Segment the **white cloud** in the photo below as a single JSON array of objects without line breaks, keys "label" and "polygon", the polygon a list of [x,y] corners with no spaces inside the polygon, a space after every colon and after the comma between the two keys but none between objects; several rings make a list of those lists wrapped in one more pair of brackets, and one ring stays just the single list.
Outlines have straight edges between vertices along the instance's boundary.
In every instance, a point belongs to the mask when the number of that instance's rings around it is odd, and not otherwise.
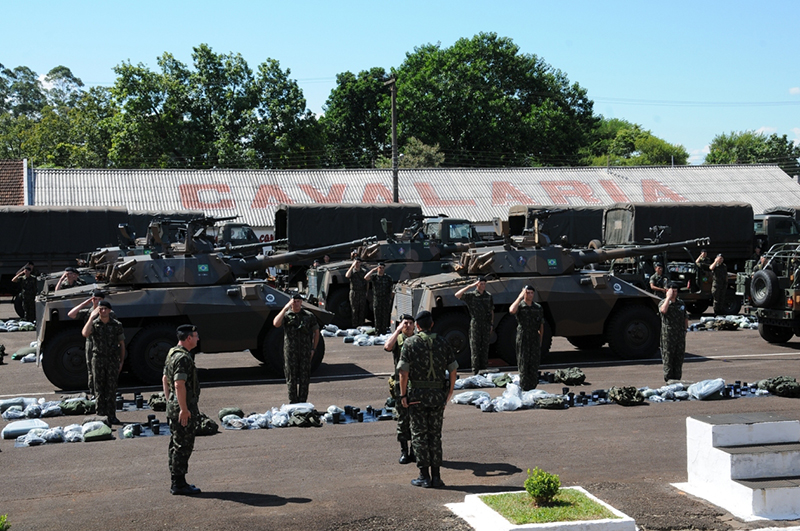
[{"label": "white cloud", "polygon": [[800,127],[796,127],[791,129],[791,131],[794,135],[794,138],[792,139],[793,143],[795,146],[800,145]]},{"label": "white cloud", "polygon": [[789,93],[793,95],[800,95],[800,87],[793,87],[789,89]]},{"label": "white cloud", "polygon": [[777,132],[777,128],[773,127],[765,126],[763,126],[755,130],[756,134],[768,136],[772,134]]},{"label": "white cloud", "polygon": [[698,165],[703,163],[707,154],[710,152],[709,145],[707,145],[700,149],[689,150],[689,157],[688,161],[690,165]]}]

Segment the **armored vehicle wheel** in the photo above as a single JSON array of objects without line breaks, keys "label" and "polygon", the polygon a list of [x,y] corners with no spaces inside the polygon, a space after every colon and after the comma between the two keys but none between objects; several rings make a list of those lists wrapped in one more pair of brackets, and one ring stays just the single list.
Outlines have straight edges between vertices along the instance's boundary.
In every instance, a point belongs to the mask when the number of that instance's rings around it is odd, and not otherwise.
[{"label": "armored vehicle wheel", "polygon": [[469,318],[466,314],[455,312],[449,312],[434,318],[434,324],[433,331],[443,336],[450,344],[456,352],[456,358],[460,369],[471,368],[471,361],[469,343]]},{"label": "armored vehicle wheel", "polygon": [[763,339],[770,343],[786,343],[793,337],[794,333],[792,329],[788,327],[785,327],[770,325],[759,323],[758,327],[759,333]]},{"label": "armored vehicle wheel", "polygon": [[755,272],[752,277],[750,289],[751,293],[751,300],[756,307],[768,308],[774,305],[782,293],[777,276],[774,271],[766,269]]},{"label": "armored vehicle wheel", "polygon": [[345,288],[340,288],[332,291],[332,293],[327,297],[325,309],[335,314],[332,323],[342,329],[350,328],[352,319],[351,308],[349,300],[349,290]]},{"label": "armored vehicle wheel", "polygon": [[[494,357],[499,357],[507,364],[513,366],[517,366],[516,349],[516,331],[517,323],[515,318],[509,314],[500,322],[496,330],[497,339],[494,345]],[[552,329],[548,321],[544,319],[544,335],[542,342],[540,353],[540,358],[543,359],[549,357],[550,348],[552,344]]]},{"label": "armored vehicle wheel", "polygon": [[687,302],[686,305],[686,309],[690,315],[694,316],[698,316],[703,314],[707,310],[710,305],[708,301],[704,300],[695,300],[697,301]]},{"label": "armored vehicle wheel", "polygon": [[625,306],[617,310],[608,321],[606,335],[611,350],[617,355],[625,359],[647,359],[655,356],[658,350],[660,338],[660,320],[654,311],[643,305],[634,304]]},{"label": "armored vehicle wheel", "polygon": [[605,343],[605,338],[601,335],[591,335],[587,336],[574,336],[566,338],[570,344],[581,350],[595,350],[601,348]]},{"label": "armored vehicle wheel", "polygon": [[[271,376],[278,378],[285,377],[283,352],[284,334],[282,329],[278,328],[273,328],[267,334],[263,347],[259,350],[260,356],[255,357],[263,362]],[[324,337],[320,335],[316,350],[312,358],[310,370],[312,375],[319,367],[324,357],[325,351],[325,346]]]},{"label": "armored vehicle wheel", "polygon": [[158,323],[147,327],[137,333],[130,344],[130,367],[139,380],[147,384],[155,385],[161,382],[165,360],[169,350],[177,344],[176,324]]},{"label": "armored vehicle wheel", "polygon": [[86,389],[88,384],[88,378],[86,366],[85,347],[85,341],[80,332],[80,328],[68,328],[60,332],[43,344],[42,349],[43,356],[41,362],[46,377],[52,384],[61,389],[66,390]]},{"label": "armored vehicle wheel", "polygon": [[16,313],[20,318],[24,318],[24,310],[22,298],[21,294],[16,294],[13,298],[14,309]]},{"label": "armored vehicle wheel", "polygon": [[723,304],[723,308],[726,315],[738,315],[741,309],[742,305],[742,298],[736,295],[735,290],[729,287],[726,292],[725,299]]}]

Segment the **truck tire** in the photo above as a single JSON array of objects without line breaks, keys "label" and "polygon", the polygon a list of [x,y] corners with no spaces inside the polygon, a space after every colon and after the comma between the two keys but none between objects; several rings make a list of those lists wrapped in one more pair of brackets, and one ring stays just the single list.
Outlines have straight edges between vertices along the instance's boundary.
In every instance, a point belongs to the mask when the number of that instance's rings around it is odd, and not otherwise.
[{"label": "truck tire", "polygon": [[603,335],[589,335],[587,336],[577,336],[567,337],[568,342],[580,350],[593,350],[600,349],[606,342]]},{"label": "truck tire", "polygon": [[456,358],[460,369],[464,369],[471,368],[471,360],[469,340],[469,317],[465,314],[457,312],[449,312],[434,318],[434,322],[433,331],[442,336],[447,340],[456,352]]},{"label": "truck tire", "polygon": [[46,340],[42,346],[42,357],[41,361],[44,373],[48,380],[59,389],[70,390],[87,389],[88,383],[88,377],[86,365],[85,344],[85,338],[81,335],[80,328],[76,327],[63,330],[50,339]]},{"label": "truck tire", "polygon": [[742,305],[742,298],[736,295],[735,289],[729,287],[726,292],[725,299],[723,304],[723,308],[726,315],[738,315],[741,309]]},{"label": "truck tire", "polygon": [[704,313],[708,308],[711,304],[706,300],[695,300],[697,301],[686,302],[685,306],[687,311],[690,315],[694,317],[698,317]]},{"label": "truck tire", "polygon": [[148,326],[137,333],[130,343],[128,355],[131,369],[137,378],[143,383],[150,385],[156,385],[161,383],[165,361],[169,350],[177,344],[176,330],[177,324],[163,322]]},{"label": "truck tire", "polygon": [[325,309],[335,314],[332,323],[341,329],[347,329],[351,327],[352,319],[351,308],[349,300],[349,290],[345,287],[341,287],[333,290],[331,294],[327,296],[326,301]]},{"label": "truck tire", "polygon": [[615,311],[609,320],[606,331],[606,337],[610,348],[618,356],[624,359],[647,359],[655,357],[658,351],[660,339],[660,320],[655,311],[643,305],[634,304],[624,306]]},{"label": "truck tire", "polygon": [[14,309],[19,318],[24,318],[24,310],[22,298],[23,297],[19,294],[13,296],[13,301]]},{"label": "truck tire", "polygon": [[752,303],[757,307],[767,308],[772,306],[777,303],[778,299],[782,293],[777,276],[772,270],[766,269],[755,272],[752,277],[750,289]]},{"label": "truck tire", "polygon": [[[275,378],[285,378],[283,347],[284,341],[284,334],[282,328],[272,328],[267,334],[263,347],[259,350],[261,357],[255,356],[264,363],[269,375]],[[320,335],[316,350],[312,358],[310,370],[312,375],[318,369],[321,364],[325,354],[325,344],[324,337]]]},{"label": "truck tire", "polygon": [[792,328],[763,324],[765,323],[759,323],[758,327],[759,333],[763,339],[770,343],[786,343],[793,337],[794,333]]}]

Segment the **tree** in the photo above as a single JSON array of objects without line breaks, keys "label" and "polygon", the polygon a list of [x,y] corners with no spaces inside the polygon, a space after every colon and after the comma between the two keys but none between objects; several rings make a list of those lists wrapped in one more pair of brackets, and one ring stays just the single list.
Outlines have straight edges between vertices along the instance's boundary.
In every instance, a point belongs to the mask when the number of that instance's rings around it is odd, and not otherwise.
[{"label": "tree", "polygon": [[37,118],[42,109],[46,103],[46,96],[42,84],[39,80],[37,74],[29,68],[24,66],[19,66],[11,70],[5,70],[4,74],[8,87],[7,91],[8,103],[10,111],[15,117],[22,116]]},{"label": "tree", "polygon": [[74,107],[83,92],[84,83],[72,73],[68,67],[61,65],[50,70],[44,79],[45,84],[49,85],[47,92],[47,101],[50,106],[56,108],[65,108]]},{"label": "tree", "polygon": [[642,129],[640,125],[630,123],[624,120],[602,118],[594,134],[594,141],[585,151],[588,162],[593,166],[644,166],[687,165],[689,155],[683,146],[671,144],[653,135],[650,131]]},{"label": "tree", "polygon": [[[445,161],[445,155],[440,152],[438,144],[434,146],[427,146],[412,136],[408,140],[403,148],[399,158],[398,165],[401,168],[431,168],[438,167]],[[392,168],[392,163],[391,157],[380,156],[376,164],[377,168]]]},{"label": "tree", "polygon": [[390,94],[384,83],[388,80],[385,69],[377,67],[369,70],[360,72],[357,76],[350,72],[338,73],[336,86],[332,91],[323,108],[324,114],[319,121],[323,131],[326,143],[328,164],[337,167],[373,167],[380,156],[385,156],[387,151],[391,149],[390,134],[391,119]]},{"label": "tree", "polygon": [[449,165],[480,166],[568,165],[579,163],[578,151],[588,143],[597,120],[593,115],[593,104],[579,84],[570,84],[565,74],[549,65],[535,55],[521,54],[511,39],[498,37],[495,33],[481,33],[470,39],[460,39],[450,49],[430,44],[415,48],[395,72],[398,90],[397,100],[401,142],[413,136],[428,145],[440,144]]},{"label": "tree", "polygon": [[789,175],[800,175],[800,145],[796,145],[784,135],[780,136],[774,133],[768,136],[754,131],[744,131],[717,135],[712,141],[709,147],[709,153],[706,157],[705,164],[738,164],[771,163],[777,164]]}]

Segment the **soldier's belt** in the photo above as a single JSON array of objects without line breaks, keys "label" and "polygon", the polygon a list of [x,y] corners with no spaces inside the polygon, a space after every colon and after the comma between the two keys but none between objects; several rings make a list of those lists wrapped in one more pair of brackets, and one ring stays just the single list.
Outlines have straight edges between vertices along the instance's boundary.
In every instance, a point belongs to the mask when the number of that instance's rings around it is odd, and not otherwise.
[{"label": "soldier's belt", "polygon": [[415,389],[444,389],[445,385],[445,381],[409,381],[408,388]]}]

